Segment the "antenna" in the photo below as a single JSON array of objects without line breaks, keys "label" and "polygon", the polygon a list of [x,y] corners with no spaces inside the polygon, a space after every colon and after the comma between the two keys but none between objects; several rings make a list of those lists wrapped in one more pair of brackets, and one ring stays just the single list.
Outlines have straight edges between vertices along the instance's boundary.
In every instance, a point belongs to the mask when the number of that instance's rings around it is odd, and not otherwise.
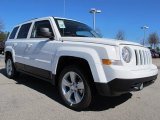
[{"label": "antenna", "polygon": [[64,0],[64,16],[65,18],[66,10],[66,0]]}]

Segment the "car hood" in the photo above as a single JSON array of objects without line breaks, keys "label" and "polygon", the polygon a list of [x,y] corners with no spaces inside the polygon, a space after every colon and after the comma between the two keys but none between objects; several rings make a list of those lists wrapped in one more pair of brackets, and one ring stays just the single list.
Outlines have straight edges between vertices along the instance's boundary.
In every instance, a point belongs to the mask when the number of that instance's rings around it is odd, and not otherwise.
[{"label": "car hood", "polygon": [[79,42],[90,43],[100,44],[111,45],[115,46],[122,45],[130,45],[139,46],[143,46],[141,44],[133,42],[118,40],[113,39],[101,38],[95,38],[81,37],[64,37],[60,38],[60,40],[65,41]]}]

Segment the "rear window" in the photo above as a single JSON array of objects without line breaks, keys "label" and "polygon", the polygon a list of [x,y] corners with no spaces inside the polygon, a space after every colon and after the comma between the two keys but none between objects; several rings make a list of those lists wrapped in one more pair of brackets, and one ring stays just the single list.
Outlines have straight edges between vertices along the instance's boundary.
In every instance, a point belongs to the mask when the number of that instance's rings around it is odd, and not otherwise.
[{"label": "rear window", "polygon": [[27,24],[22,25],[18,34],[17,39],[22,39],[27,38],[28,33],[31,25],[31,23],[27,23]]},{"label": "rear window", "polygon": [[10,35],[9,39],[14,39],[19,27],[20,26],[16,27],[15,27]]}]

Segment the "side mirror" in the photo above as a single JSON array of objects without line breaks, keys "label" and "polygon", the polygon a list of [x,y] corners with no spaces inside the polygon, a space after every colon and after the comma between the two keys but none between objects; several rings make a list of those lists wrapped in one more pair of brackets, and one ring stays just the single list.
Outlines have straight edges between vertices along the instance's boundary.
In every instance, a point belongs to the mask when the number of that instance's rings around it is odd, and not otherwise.
[{"label": "side mirror", "polygon": [[50,28],[40,28],[40,36],[42,37],[49,38],[53,37],[52,31],[51,33],[49,29]]}]

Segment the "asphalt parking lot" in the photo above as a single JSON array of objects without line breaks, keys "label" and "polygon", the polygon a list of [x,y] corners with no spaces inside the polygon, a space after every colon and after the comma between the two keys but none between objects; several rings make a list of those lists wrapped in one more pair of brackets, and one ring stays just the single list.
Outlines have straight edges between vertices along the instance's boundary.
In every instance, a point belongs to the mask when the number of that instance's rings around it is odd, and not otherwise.
[{"label": "asphalt parking lot", "polygon": [[[20,77],[14,80],[7,78],[5,74],[4,64],[2,55],[0,58],[0,120],[64,120],[94,120],[160,120],[160,75],[156,82],[150,86],[149,86],[141,91],[137,92],[129,93],[122,96],[113,98],[101,97],[96,97],[96,103],[88,109],[84,111],[77,112],[65,107],[62,103],[57,92],[56,88],[48,83],[32,77],[25,75],[20,75]],[[160,73],[160,58],[152,61],[159,66],[159,75]]]}]

